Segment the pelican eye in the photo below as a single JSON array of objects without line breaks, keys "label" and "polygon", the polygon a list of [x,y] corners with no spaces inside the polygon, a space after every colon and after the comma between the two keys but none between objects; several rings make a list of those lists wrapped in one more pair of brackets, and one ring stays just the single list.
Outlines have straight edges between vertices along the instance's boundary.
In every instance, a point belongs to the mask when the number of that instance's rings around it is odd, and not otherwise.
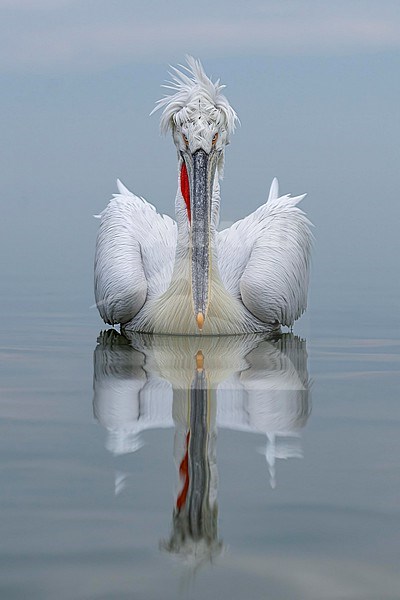
[{"label": "pelican eye", "polygon": [[212,140],[212,145],[215,145],[218,138],[218,133],[215,133],[215,134]]},{"label": "pelican eye", "polygon": [[183,134],[182,135],[184,142],[186,145],[187,146],[189,145],[189,141],[187,137]]}]

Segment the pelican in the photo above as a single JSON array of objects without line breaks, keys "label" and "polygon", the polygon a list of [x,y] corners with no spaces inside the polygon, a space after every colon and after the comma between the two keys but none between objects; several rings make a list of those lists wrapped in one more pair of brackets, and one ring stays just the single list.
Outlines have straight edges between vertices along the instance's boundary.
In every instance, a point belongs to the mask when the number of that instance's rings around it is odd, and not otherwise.
[{"label": "pelican", "polygon": [[311,223],[297,205],[305,196],[279,196],[277,179],[272,180],[268,201],[248,216],[222,231],[218,231],[220,204],[220,180],[223,174],[225,149],[238,121],[237,115],[222,92],[224,86],[208,78],[199,60],[187,56],[187,66],[172,70],[171,93],[158,101],[154,110],[161,109],[161,132],[171,131],[178,155],[178,186],[175,203],[176,220],[158,213],[153,205],[132,193],[118,180],[118,191],[101,214],[95,254],[95,292],[96,304],[103,320],[111,325],[120,324],[122,330],[164,334],[213,335],[272,332],[283,326],[291,326],[306,309],[312,236],[310,229]]}]

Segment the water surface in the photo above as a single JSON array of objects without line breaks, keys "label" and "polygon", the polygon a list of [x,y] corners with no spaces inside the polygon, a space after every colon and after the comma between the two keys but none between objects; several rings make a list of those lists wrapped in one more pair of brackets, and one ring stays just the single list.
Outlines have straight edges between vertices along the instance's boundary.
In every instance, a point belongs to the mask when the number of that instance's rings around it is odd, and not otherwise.
[{"label": "water surface", "polygon": [[113,330],[103,333],[96,312],[59,306],[39,293],[24,316],[10,299],[1,342],[1,500],[2,504],[1,597],[5,599],[126,599],[225,598],[240,599],[395,599],[400,597],[398,520],[399,516],[399,340],[378,330],[359,330],[358,336],[336,328],[311,328],[307,335],[287,333],[271,341],[257,336],[211,339],[134,336],[128,341]]}]

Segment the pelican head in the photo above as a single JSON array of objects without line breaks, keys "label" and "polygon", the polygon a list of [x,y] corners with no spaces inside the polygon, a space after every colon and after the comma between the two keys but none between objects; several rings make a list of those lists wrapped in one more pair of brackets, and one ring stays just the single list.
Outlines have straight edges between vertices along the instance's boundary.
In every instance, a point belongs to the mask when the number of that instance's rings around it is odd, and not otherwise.
[{"label": "pelican head", "polygon": [[180,182],[179,198],[189,234],[188,239],[191,255],[191,280],[193,307],[198,329],[202,330],[208,307],[212,253],[211,249],[213,233],[217,224],[219,206],[213,206],[213,191],[217,179],[222,176],[224,160],[224,151],[235,128],[237,115],[222,92],[224,86],[218,81],[214,82],[206,75],[200,62],[191,57],[187,57],[187,67],[182,66],[183,71],[174,68],[171,74],[172,80],[166,87],[172,89],[174,93],[159,100],[155,109],[163,109],[161,120],[161,129],[164,133],[171,131],[178,154],[178,163]]}]

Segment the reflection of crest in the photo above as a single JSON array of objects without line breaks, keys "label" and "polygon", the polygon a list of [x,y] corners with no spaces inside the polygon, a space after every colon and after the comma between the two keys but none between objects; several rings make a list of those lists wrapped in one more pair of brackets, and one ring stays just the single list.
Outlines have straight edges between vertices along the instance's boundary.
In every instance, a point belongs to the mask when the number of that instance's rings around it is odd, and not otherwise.
[{"label": "reflection of crest", "polygon": [[270,472],[271,486],[275,485],[275,459],[301,456],[299,433],[309,417],[309,391],[305,342],[291,334],[285,334],[273,341],[263,339],[261,335],[216,337],[186,337],[135,335],[129,341],[113,330],[100,334],[94,354],[94,415],[109,432],[107,446],[116,455],[137,451],[141,445],[141,432],[151,428],[175,426],[174,456],[181,481],[174,509],[172,535],[161,546],[196,564],[212,558],[220,553],[222,546],[217,534],[217,489],[216,436],[218,427],[265,434],[268,438],[265,453]]}]

